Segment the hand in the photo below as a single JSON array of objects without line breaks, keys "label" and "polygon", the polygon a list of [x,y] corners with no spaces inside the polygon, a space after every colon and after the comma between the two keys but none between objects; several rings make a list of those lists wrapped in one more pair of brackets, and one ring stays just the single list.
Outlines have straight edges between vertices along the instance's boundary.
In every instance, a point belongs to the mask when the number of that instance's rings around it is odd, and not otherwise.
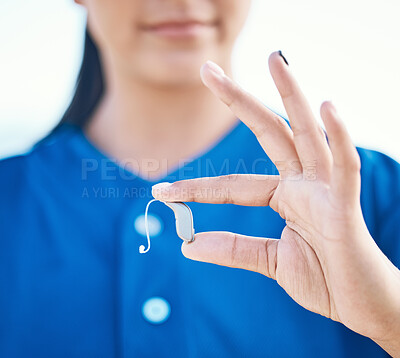
[{"label": "hand", "polygon": [[[153,197],[165,201],[191,201],[213,203],[229,203],[252,206],[268,205],[286,221],[280,240],[247,236],[226,232],[212,232],[196,233],[194,242],[182,245],[182,254],[191,259],[255,271],[276,280],[294,300],[307,309],[343,323],[349,328],[374,340],[390,353],[400,355],[400,272],[379,249],[369,233],[363,218],[360,202],[360,158],[348,134],[333,105],[329,102],[324,102],[321,107],[321,116],[326,128],[329,146],[323,131],[315,119],[305,97],[278,51],[269,57],[269,66],[273,79],[282,98],[291,126],[231,80],[214,63],[208,62],[200,69],[203,83],[218,97],[253,131],[264,150],[277,167],[279,176],[237,174],[225,176],[184,180],[167,185],[153,186]],[[203,193],[227,193],[227,195],[208,196]],[[314,175],[309,175],[309,167],[314,171]]]}]

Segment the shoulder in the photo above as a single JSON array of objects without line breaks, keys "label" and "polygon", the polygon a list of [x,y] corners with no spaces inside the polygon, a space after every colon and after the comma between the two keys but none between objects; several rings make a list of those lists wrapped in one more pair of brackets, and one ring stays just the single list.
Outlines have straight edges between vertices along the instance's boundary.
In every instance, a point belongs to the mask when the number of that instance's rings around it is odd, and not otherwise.
[{"label": "shoulder", "polygon": [[59,161],[58,156],[60,151],[62,151],[69,139],[73,136],[77,129],[67,125],[63,125],[55,131],[51,133],[35,144],[28,150],[22,153],[4,158],[0,160],[0,191],[6,191],[13,187],[18,186],[23,181],[26,185],[30,178],[31,178],[39,173],[41,169],[45,169],[47,167],[51,167],[54,161]]},{"label": "shoulder", "polygon": [[45,155],[57,148],[57,144],[61,144],[64,143],[73,137],[80,130],[74,125],[64,124],[50,132],[43,138],[34,144],[25,152],[3,158],[0,159],[0,168],[3,169],[8,167],[12,167],[22,162],[38,156],[39,155]]},{"label": "shoulder", "polygon": [[33,153],[30,151],[24,153],[4,158],[0,160],[0,192],[4,192],[3,197],[13,189],[19,186],[21,182],[25,180],[28,175],[28,164]]},{"label": "shoulder", "polygon": [[8,174],[16,171],[20,171],[22,169],[27,157],[30,154],[26,153],[15,155],[1,159],[0,160],[0,180],[4,179],[7,175]]}]

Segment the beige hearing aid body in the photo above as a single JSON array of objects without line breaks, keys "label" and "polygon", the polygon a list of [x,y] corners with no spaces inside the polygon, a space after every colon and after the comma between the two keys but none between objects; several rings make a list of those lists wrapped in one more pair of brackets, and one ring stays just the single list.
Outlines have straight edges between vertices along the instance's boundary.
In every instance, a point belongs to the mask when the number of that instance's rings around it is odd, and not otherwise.
[{"label": "beige hearing aid body", "polygon": [[[177,235],[184,241],[187,243],[194,241],[194,235],[193,216],[191,210],[188,205],[182,202],[168,202],[160,201],[173,210],[175,216],[176,228]],[[158,199],[153,199],[147,204],[145,212],[145,223],[148,246],[147,250],[142,244],[139,248],[139,253],[147,253],[150,248],[150,240],[148,226],[147,217],[149,205]]]},{"label": "beige hearing aid body", "polygon": [[194,240],[193,216],[190,207],[184,203],[180,202],[162,202],[167,206],[171,208],[174,212],[175,217],[176,221],[176,231],[178,236],[187,243]]}]

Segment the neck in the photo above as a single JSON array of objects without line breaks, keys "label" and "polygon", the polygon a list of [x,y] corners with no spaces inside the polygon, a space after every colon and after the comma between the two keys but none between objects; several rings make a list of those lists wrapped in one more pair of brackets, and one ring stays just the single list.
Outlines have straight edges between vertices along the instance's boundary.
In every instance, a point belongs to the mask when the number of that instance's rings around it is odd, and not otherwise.
[{"label": "neck", "polygon": [[[107,82],[107,89],[97,109],[85,130],[89,139],[111,157],[120,162],[127,164],[130,169],[137,174],[150,180],[154,180],[167,174],[178,165],[180,161],[194,157],[214,144],[238,121],[229,109],[219,100],[200,82],[191,86],[159,87],[141,82],[129,81],[124,80],[125,76],[113,76]],[[226,74],[230,74],[230,66],[226,66]]]}]

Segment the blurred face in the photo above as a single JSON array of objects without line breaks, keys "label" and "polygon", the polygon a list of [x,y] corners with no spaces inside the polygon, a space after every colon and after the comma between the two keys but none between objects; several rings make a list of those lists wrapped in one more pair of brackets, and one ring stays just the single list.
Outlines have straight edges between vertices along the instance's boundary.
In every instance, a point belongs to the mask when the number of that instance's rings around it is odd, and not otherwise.
[{"label": "blurred face", "polygon": [[150,81],[159,84],[184,84],[200,81],[199,74],[200,67],[206,60],[210,59],[222,65],[229,63],[232,50],[235,40],[243,25],[247,16],[251,0],[74,0],[87,9],[88,21],[88,28],[98,46],[102,56],[107,59],[107,64],[127,76],[143,81]]}]

